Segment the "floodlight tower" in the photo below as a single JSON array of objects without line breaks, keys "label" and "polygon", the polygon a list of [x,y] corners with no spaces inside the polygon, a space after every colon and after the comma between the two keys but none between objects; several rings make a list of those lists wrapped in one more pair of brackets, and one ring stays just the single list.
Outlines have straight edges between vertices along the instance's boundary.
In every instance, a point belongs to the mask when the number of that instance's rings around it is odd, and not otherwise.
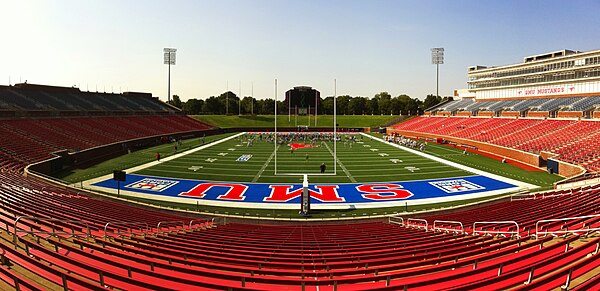
[{"label": "floodlight tower", "polygon": [[431,49],[432,55],[432,64],[436,64],[436,99],[439,95],[439,65],[444,63],[444,48],[433,48]]},{"label": "floodlight tower", "polygon": [[171,97],[170,90],[170,67],[171,65],[175,65],[176,61],[176,53],[177,49],[173,48],[165,48],[163,49],[164,55],[164,64],[168,64],[168,99],[167,103],[170,103],[170,95]]}]

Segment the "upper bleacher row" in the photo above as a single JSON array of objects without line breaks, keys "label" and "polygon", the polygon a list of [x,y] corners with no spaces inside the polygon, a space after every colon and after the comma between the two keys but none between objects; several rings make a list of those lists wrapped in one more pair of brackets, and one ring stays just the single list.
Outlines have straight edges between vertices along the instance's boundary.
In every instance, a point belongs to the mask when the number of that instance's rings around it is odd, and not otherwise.
[{"label": "upper bleacher row", "polygon": [[177,110],[161,102],[148,93],[142,93],[126,92],[122,94],[91,92],[83,92],[76,88],[57,87],[28,84],[18,84],[13,86],[0,86],[0,113],[5,112],[35,112],[39,113],[47,112],[47,115],[55,115],[71,113],[78,115],[96,114],[107,115],[112,115],[121,113],[128,114],[163,114],[176,112]]},{"label": "upper bleacher row", "polygon": [[[477,115],[477,113],[482,111],[495,113],[496,116],[500,116],[504,112],[519,112],[521,116],[527,116],[527,112],[582,112],[581,116],[586,116],[582,114],[594,111],[600,111],[600,96],[591,96],[588,97],[543,98],[493,101],[476,101],[472,98],[464,98],[460,100],[450,101],[428,109],[428,111],[434,114],[438,112],[446,112],[452,114],[456,114],[459,112],[464,112],[473,115]],[[550,118],[560,116],[560,114],[549,114]]]}]

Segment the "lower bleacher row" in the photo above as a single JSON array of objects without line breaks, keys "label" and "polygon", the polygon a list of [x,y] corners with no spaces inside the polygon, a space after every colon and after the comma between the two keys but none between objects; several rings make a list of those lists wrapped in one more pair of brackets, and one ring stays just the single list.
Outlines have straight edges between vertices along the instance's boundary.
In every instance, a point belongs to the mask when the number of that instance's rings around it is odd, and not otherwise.
[{"label": "lower bleacher row", "polygon": [[[2,173],[0,185],[0,228],[7,230],[0,233],[0,247],[3,251],[0,278],[7,285],[19,284],[21,290],[60,289],[66,287],[75,290],[98,290],[108,288],[127,290],[320,290],[486,290],[509,289],[513,290],[554,289],[566,284],[578,290],[588,290],[600,281],[599,236],[594,229],[600,227],[598,217],[546,224],[541,228],[547,231],[578,228],[591,230],[564,236],[541,235],[535,238],[536,221],[543,219],[598,214],[599,185],[571,190],[557,190],[539,194],[521,195],[520,199],[453,213],[419,217],[433,224],[434,220],[461,221],[466,227],[478,221],[512,220],[518,222],[520,236],[472,235],[473,230],[467,227],[462,231],[432,231],[393,223],[373,222],[333,224],[287,224],[283,225],[232,223],[218,226],[205,220],[134,207],[55,187],[44,182],[14,174]],[[151,230],[129,233],[123,225],[121,235],[116,235],[117,222],[142,223],[149,225]],[[184,221],[170,232],[160,232],[156,227],[160,221]],[[492,225],[475,230],[507,233],[515,229],[504,225]],[[115,222],[106,237],[104,229],[108,222]],[[24,218],[15,224],[19,216],[34,216],[40,219]],[[199,227],[193,228],[188,222],[193,219]]]}]

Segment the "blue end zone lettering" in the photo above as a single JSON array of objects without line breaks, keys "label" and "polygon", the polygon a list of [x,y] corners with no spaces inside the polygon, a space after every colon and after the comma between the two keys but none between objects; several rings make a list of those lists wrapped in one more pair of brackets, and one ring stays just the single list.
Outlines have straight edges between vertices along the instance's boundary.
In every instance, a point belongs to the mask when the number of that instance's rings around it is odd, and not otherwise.
[{"label": "blue end zone lettering", "polygon": [[[353,184],[324,184],[308,185],[313,197],[310,203],[319,204],[340,204],[381,203],[399,201],[408,201],[437,198],[445,198],[462,195],[479,193],[483,194],[491,191],[516,190],[519,186],[482,176],[471,176],[467,177],[427,180],[417,181]],[[302,184],[275,184],[253,183],[214,182],[168,178],[160,178],[130,174],[126,176],[126,185],[123,190],[141,194],[157,195],[176,198],[226,202],[271,204],[275,203],[288,204],[299,204],[300,198],[298,190],[302,189]],[[118,182],[108,179],[91,185],[116,190]]]}]

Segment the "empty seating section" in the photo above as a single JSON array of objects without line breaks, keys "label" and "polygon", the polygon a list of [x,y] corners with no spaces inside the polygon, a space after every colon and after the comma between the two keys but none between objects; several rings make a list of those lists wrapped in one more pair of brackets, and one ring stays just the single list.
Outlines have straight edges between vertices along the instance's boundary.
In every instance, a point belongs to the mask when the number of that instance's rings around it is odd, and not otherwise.
[{"label": "empty seating section", "polygon": [[459,111],[493,111],[495,112],[503,110],[521,112],[529,109],[533,111],[553,111],[557,110],[566,111],[581,111],[596,110],[600,109],[600,96],[592,96],[588,97],[575,97],[553,98],[520,99],[514,100],[488,101],[477,100],[476,102],[473,98],[466,98],[459,100],[450,101],[439,106],[434,107],[429,110],[434,112],[441,111],[448,111],[452,112]]},{"label": "empty seating section", "polygon": [[[520,289],[530,286],[546,290],[564,285],[570,272],[572,281],[600,268],[600,256],[597,252],[600,238],[592,234],[585,240],[579,240],[579,234],[557,239],[550,236],[529,237],[537,221],[544,218],[597,213],[597,204],[600,199],[600,185],[573,190],[558,190],[535,195],[535,200],[507,201],[494,205],[448,214],[422,217],[431,223],[437,219],[462,221],[470,235],[450,232],[430,231],[389,223],[373,222],[330,224],[253,224],[231,223],[217,226],[205,220],[198,220],[198,228],[183,227],[166,235],[157,233],[156,224],[161,221],[190,221],[188,218],[98,199],[16,174],[0,173],[0,225],[6,232],[0,233],[0,245],[4,257],[21,268],[0,268],[0,279],[13,287],[16,281],[22,290],[61,289],[66,283],[69,288],[90,290],[111,289],[211,290],[218,289],[270,290],[460,290]],[[522,237],[471,235],[473,222],[484,220],[517,220]],[[142,222],[154,227],[147,233],[104,237],[104,226],[111,221]],[[39,231],[33,235],[19,232],[18,249],[13,246],[14,222],[19,215],[70,220],[63,223],[22,219],[19,229]],[[69,237],[65,234],[50,236],[40,232],[81,227],[75,220],[88,223],[93,238]],[[584,224],[592,228],[600,226],[600,218],[547,224],[545,230],[577,228]],[[598,279],[593,277],[580,283],[590,287]],[[504,230],[503,226],[484,230]]]},{"label": "empty seating section", "polygon": [[153,98],[148,94],[135,93],[131,94],[98,93],[90,92],[83,92],[75,88],[64,88],[24,84],[20,84],[15,86],[0,86],[0,110],[39,111],[61,111],[84,112],[136,112],[171,113],[176,111],[157,100]]},{"label": "empty seating section", "polygon": [[62,118],[16,119],[1,120],[0,135],[4,138],[0,139],[0,168],[18,171],[28,164],[46,159],[51,157],[51,153],[60,150],[76,151],[111,143],[150,136],[165,135],[181,132],[209,129],[210,126],[185,116],[128,116],[124,117],[84,117]]},{"label": "empty seating section", "polygon": [[[600,185],[593,185],[574,189],[562,190],[554,190],[549,192],[532,194],[527,198],[537,198],[533,199],[511,201],[507,201],[492,205],[454,213],[447,214],[433,215],[422,217],[431,223],[435,220],[458,221],[462,222],[468,232],[472,232],[473,223],[477,221],[514,221],[519,224],[521,235],[528,235],[535,234],[535,226],[536,222],[542,219],[547,219],[582,216],[600,214],[600,209],[596,206],[600,201]],[[600,227],[600,216],[591,221],[584,219],[577,220],[566,223],[555,224],[548,226],[548,230],[556,230],[565,228],[581,227],[583,223],[589,223],[583,226]],[[507,225],[506,228],[513,227],[512,225]]]},{"label": "empty seating section", "polygon": [[440,111],[454,111],[460,108],[470,105],[474,101],[471,99],[461,99],[463,100],[451,101],[450,102],[440,105],[439,107],[435,108],[435,110]]},{"label": "empty seating section", "polygon": [[571,104],[579,101],[583,98],[581,97],[575,97],[571,98],[560,98],[550,99],[539,106],[539,111],[549,111],[557,109],[559,109],[564,106],[568,104]]},{"label": "empty seating section", "polygon": [[539,153],[543,151],[552,152],[558,154],[557,158],[564,161],[581,165],[590,171],[595,172],[600,172],[600,121],[582,120],[507,118],[474,118],[452,117],[427,117],[421,116],[393,126],[394,129],[467,139],[484,142],[517,149],[528,152]]},{"label": "empty seating section", "polygon": [[584,111],[591,108],[596,108],[600,107],[600,96],[596,96],[598,97],[584,98],[580,98],[582,99],[576,102],[575,102],[569,106],[568,107],[570,111]]}]

